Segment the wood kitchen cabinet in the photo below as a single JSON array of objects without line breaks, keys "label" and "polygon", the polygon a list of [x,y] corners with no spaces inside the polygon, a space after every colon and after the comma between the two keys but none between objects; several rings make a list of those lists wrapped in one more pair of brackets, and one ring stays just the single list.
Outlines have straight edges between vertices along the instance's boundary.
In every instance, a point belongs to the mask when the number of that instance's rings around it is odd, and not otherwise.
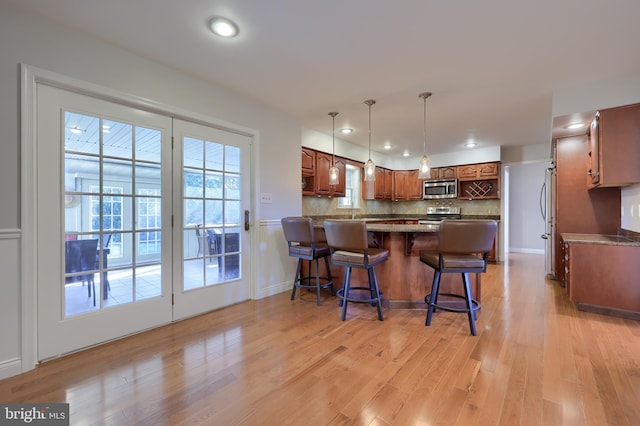
[{"label": "wood kitchen cabinet", "polygon": [[302,171],[302,195],[315,195],[315,179],[316,157],[316,151],[308,148],[302,147],[301,157]]},{"label": "wood kitchen cabinet", "polygon": [[397,201],[408,200],[419,200],[423,199],[423,179],[418,179],[418,169],[413,170],[393,171],[393,200]]},{"label": "wood kitchen cabinet", "polygon": [[335,164],[339,171],[339,181],[338,185],[329,185],[329,170],[332,166],[333,160],[333,155],[321,152],[316,152],[316,163],[315,186],[315,194],[320,196],[341,197],[345,196],[346,164],[345,158],[335,157]]},{"label": "wood kitchen cabinet", "polygon": [[470,200],[479,199],[500,199],[499,183],[499,179],[483,179],[479,180],[459,181],[459,189],[458,198]]},{"label": "wood kitchen cabinet", "polygon": [[329,170],[332,166],[333,156],[334,155],[302,147],[302,195],[310,195],[336,197],[341,197],[345,195],[346,165],[346,160],[336,156],[336,166],[339,170],[339,184],[334,186],[329,185]]},{"label": "wood kitchen cabinet", "polygon": [[423,187],[424,180],[419,178],[418,179],[419,169],[409,170],[408,177],[408,186],[407,195],[409,200],[422,200],[423,196],[424,186]]},{"label": "wood kitchen cabinet", "polygon": [[488,163],[480,163],[457,166],[456,170],[457,178],[461,180],[468,179],[468,180],[477,179],[489,179],[493,178],[498,179],[500,174],[500,162],[490,162]]},{"label": "wood kitchen cabinet", "polygon": [[457,178],[457,166],[448,166],[444,167],[430,168],[430,179],[434,180],[443,179],[453,179]]},{"label": "wood kitchen cabinet", "polygon": [[380,167],[376,167],[375,172],[376,179],[373,181],[364,181],[364,173],[362,173],[362,200],[392,200],[393,182],[393,171],[391,170]]},{"label": "wood kitchen cabinet", "polygon": [[459,189],[458,198],[471,200],[476,199],[496,199],[500,198],[500,162],[490,162],[486,163],[469,164],[457,166],[456,171],[459,182]]},{"label": "wood kitchen cabinet", "polygon": [[585,159],[588,142],[586,135],[556,139],[554,143],[554,162],[556,166],[554,184],[554,208],[555,226],[553,231],[553,251],[555,258],[555,269],[553,273],[565,287],[565,258],[561,241],[560,234],[565,233],[600,234],[616,234],[621,224],[620,217],[621,195],[620,188],[604,188],[594,191],[588,191],[587,181],[585,177]]},{"label": "wood kitchen cabinet", "polygon": [[[632,246],[597,244],[570,243],[565,246],[568,263],[566,276],[569,298],[585,310],[591,310],[595,307],[636,312],[640,312],[640,287],[637,280],[640,275],[640,247]],[[608,313],[600,309],[600,313]]]},{"label": "wood kitchen cabinet", "polygon": [[393,200],[397,201],[400,200],[405,200],[407,196],[406,195],[408,183],[407,181],[408,177],[408,171],[394,171],[394,179],[393,196]]},{"label": "wood kitchen cabinet", "polygon": [[640,103],[626,106],[600,110],[590,127],[589,140],[587,181],[589,188],[604,187],[615,187],[631,185],[640,182]]},{"label": "wood kitchen cabinet", "polygon": [[301,155],[302,161],[302,175],[304,176],[308,175],[309,176],[315,174],[316,158],[316,151],[308,148],[303,147]]}]

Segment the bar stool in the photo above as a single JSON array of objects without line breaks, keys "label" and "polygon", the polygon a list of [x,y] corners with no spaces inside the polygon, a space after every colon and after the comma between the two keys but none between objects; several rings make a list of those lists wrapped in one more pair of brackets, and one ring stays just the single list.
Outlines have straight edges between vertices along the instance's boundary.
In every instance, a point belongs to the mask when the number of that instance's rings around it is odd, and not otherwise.
[{"label": "bar stool", "polygon": [[[285,238],[287,241],[289,249],[289,256],[298,258],[298,262],[291,295],[291,300],[294,300],[297,288],[311,289],[316,289],[317,297],[317,305],[321,306],[320,292],[322,288],[330,288],[331,295],[335,295],[333,281],[329,265],[328,258],[330,255],[330,249],[326,243],[316,241],[312,219],[307,217],[286,217],[281,220]],[[324,258],[327,277],[319,277],[319,258]],[[301,276],[302,272],[303,260],[309,260],[309,271],[307,276]],[[315,284],[311,284],[311,261],[315,261]]]},{"label": "bar stool", "polygon": [[[331,258],[333,264],[345,267],[342,289],[338,290],[338,295],[341,299],[342,312],[340,320],[345,321],[348,302],[368,303],[377,305],[378,318],[380,322],[384,320],[381,308],[382,300],[379,290],[375,270],[375,266],[387,260],[389,254],[388,250],[377,248],[369,248],[365,221],[331,220],[324,220],[324,227],[328,243],[331,250]],[[352,287],[350,282],[352,268],[366,269],[368,273],[369,287]],[[361,295],[363,290],[366,295]]]},{"label": "bar stool", "polygon": [[[486,272],[488,254],[492,248],[497,228],[497,222],[492,220],[443,220],[439,227],[439,249],[434,251],[426,250],[420,251],[420,260],[435,270],[430,294],[425,297],[425,301],[428,305],[425,325],[430,326],[432,315],[436,308],[447,311],[467,313],[471,332],[475,337],[476,333],[475,321],[476,317],[476,311],[480,309],[480,303],[473,299],[468,273],[482,273]],[[450,293],[439,293],[440,278],[442,273],[461,273],[464,290],[464,296]],[[439,295],[465,299],[466,309],[455,308],[437,304]]]}]

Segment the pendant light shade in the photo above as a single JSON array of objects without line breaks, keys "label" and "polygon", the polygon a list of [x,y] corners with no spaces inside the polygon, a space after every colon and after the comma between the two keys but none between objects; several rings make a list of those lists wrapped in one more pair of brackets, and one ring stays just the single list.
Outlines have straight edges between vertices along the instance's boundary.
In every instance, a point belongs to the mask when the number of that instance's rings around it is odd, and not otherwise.
[{"label": "pendant light shade", "polygon": [[430,92],[422,92],[418,96],[423,99],[423,133],[424,139],[423,152],[423,156],[420,161],[419,166],[418,179],[430,179],[430,174],[429,159],[426,153],[426,138],[427,140],[426,131],[426,99],[433,94]]},{"label": "pendant light shade", "polygon": [[364,169],[365,174],[364,179],[366,181],[375,181],[375,164],[371,158],[371,106],[377,102],[372,99],[363,101],[367,106],[368,104],[369,110],[369,158],[365,164]]},{"label": "pendant light shade", "polygon": [[336,166],[335,159],[335,118],[338,114],[338,112],[330,112],[329,114],[332,118],[332,135],[333,139],[332,158],[332,166],[329,170],[329,185],[339,185],[339,170]]}]

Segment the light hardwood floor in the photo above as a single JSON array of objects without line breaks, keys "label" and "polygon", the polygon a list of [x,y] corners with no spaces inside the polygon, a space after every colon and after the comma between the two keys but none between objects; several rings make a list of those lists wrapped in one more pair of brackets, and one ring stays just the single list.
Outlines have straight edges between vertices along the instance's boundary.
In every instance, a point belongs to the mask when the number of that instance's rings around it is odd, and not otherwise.
[{"label": "light hardwood floor", "polygon": [[317,308],[314,293],[303,292],[303,297],[290,302],[288,292],[259,301],[250,301],[48,362],[25,374],[0,381],[0,402],[69,402],[72,425],[114,424],[131,425],[325,425],[344,424],[379,425],[420,425],[443,424],[472,425],[636,425],[640,420],[640,322],[577,311],[556,282],[544,280],[544,258],[538,255],[510,254],[504,265],[491,265],[483,278],[482,301],[477,337],[470,336],[466,315],[437,311],[430,327],[424,327],[424,310],[384,310],[385,322],[378,322],[375,307],[350,304],[347,321],[341,323],[336,299],[325,296],[323,306]]}]

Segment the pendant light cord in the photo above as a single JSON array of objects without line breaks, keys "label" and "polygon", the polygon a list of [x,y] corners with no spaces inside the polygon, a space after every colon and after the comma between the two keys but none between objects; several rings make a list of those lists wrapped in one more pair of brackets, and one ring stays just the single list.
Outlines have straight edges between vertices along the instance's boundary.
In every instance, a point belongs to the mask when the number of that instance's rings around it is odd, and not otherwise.
[{"label": "pendant light cord", "polygon": [[336,112],[332,112],[328,113],[332,118],[332,135],[333,139],[332,150],[332,166],[335,166],[335,117],[340,113]]},{"label": "pendant light cord", "polygon": [[368,130],[369,148],[369,159],[371,159],[371,106],[376,103],[376,101],[372,99],[368,99],[370,100],[365,100],[364,103],[368,105],[369,109],[369,126]]},{"label": "pendant light cord", "polygon": [[369,104],[368,107],[368,119],[369,123],[368,128],[368,140],[369,156],[369,160],[371,157],[371,104]]},{"label": "pendant light cord", "polygon": [[423,155],[427,154],[426,153],[426,98],[427,97],[423,98],[423,137],[424,141],[423,146]]},{"label": "pendant light cord", "polygon": [[423,146],[423,155],[426,155],[426,142],[427,138],[426,133],[426,102],[427,98],[431,96],[433,94],[430,92],[424,92],[419,94],[419,97],[423,99],[423,135],[424,139]]}]

